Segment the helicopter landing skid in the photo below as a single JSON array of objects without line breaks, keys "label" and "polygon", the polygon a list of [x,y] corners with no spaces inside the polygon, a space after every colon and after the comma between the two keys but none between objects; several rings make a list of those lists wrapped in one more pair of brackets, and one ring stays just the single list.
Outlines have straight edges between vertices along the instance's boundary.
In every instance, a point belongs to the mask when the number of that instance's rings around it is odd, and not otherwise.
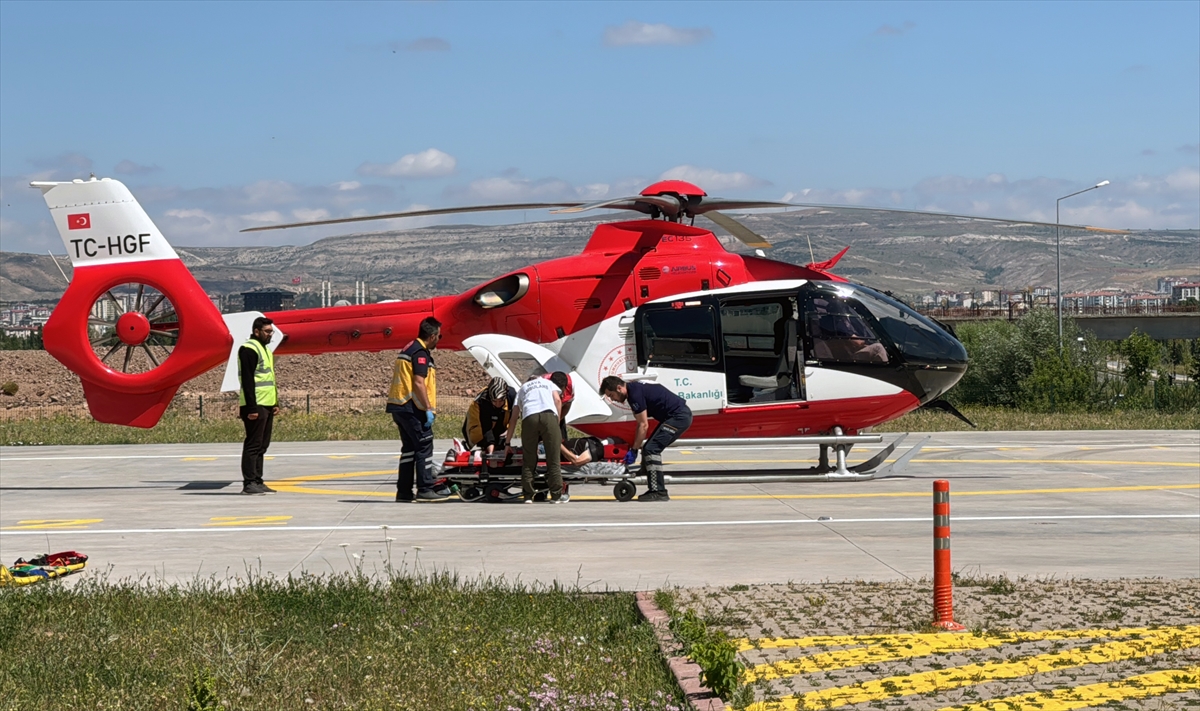
[{"label": "helicopter landing skid", "polygon": [[[790,445],[816,444],[821,448],[817,466],[801,469],[784,469],[758,470],[742,474],[724,473],[718,474],[696,473],[666,474],[666,483],[689,484],[800,482],[823,481],[860,481],[885,478],[898,475],[929,440],[928,435],[891,462],[886,461],[906,438],[908,433],[902,434],[868,460],[856,465],[847,465],[846,458],[855,443],[877,443],[883,441],[880,435],[843,436],[839,432],[832,436],[777,438],[764,439],[763,444]],[[723,446],[746,446],[746,440],[686,440],[675,444],[692,448],[719,448]],[[829,453],[831,447],[834,451],[834,459],[831,465]]]}]

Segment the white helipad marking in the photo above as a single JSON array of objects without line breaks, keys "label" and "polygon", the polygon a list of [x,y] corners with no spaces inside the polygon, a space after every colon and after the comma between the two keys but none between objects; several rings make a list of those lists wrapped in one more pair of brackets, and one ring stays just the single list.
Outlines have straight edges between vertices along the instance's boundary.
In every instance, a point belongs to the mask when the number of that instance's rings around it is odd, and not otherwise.
[{"label": "white helipad marking", "polygon": [[[933,517],[909,518],[853,518],[820,520],[812,519],[779,519],[692,521],[612,522],[461,524],[384,524],[360,525],[288,526],[287,531],[336,531],[381,530],[386,526],[387,530],[499,530],[589,528],[703,527],[714,526],[804,525],[809,524],[918,523],[929,525]],[[1084,520],[1200,519],[1200,514],[1103,514],[1095,515],[970,516],[954,517],[953,522],[995,521]],[[71,531],[71,535],[84,536],[91,534],[144,534],[279,531],[279,527],[225,527],[218,530],[210,528],[161,528]],[[56,531],[0,531],[0,535],[45,535],[59,533]]]},{"label": "white helipad marking", "polygon": [[[964,450],[991,450],[1017,446],[1026,449],[1060,449],[1066,447],[1108,449],[1168,449],[1181,448],[1196,449],[1196,442],[1161,445],[1133,444],[1115,444],[1098,446],[1094,444],[1072,443],[998,443],[986,445],[926,445],[925,451]],[[42,457],[14,457],[0,456],[0,462],[17,461],[112,460],[163,459],[183,459],[191,457],[241,458],[241,453],[221,454],[188,454],[141,455],[46,456]],[[385,452],[353,452],[280,453],[269,455],[273,457],[369,457],[373,456],[396,457],[397,451],[393,450]],[[687,450],[668,450],[668,452],[683,454],[709,450],[761,450],[763,445],[751,445],[708,447],[694,447]],[[815,448],[816,445],[772,445],[772,449],[791,448]],[[858,445],[855,449],[876,450],[883,448],[877,445]]]},{"label": "white helipad marking", "polygon": [[[233,458],[241,458],[241,453],[234,454],[215,454],[193,455],[182,454],[160,455],[113,455],[77,456],[21,457],[0,457],[0,462],[15,461],[51,461],[74,460],[127,460],[144,459]],[[271,458],[278,457],[340,457],[379,456],[396,457],[396,450],[388,452],[330,453],[286,453],[269,455]]]}]

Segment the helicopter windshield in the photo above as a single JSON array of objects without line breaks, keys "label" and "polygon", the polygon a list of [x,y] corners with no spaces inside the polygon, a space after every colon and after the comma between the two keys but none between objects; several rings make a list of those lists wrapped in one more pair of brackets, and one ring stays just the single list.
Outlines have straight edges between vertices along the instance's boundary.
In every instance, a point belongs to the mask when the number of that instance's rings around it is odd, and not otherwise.
[{"label": "helicopter windshield", "polygon": [[859,285],[837,285],[838,289],[850,287],[854,292],[854,297],[870,311],[882,329],[907,360],[914,362],[939,363],[952,362],[967,363],[967,354],[962,344],[943,329],[911,308],[894,299],[867,287]]}]

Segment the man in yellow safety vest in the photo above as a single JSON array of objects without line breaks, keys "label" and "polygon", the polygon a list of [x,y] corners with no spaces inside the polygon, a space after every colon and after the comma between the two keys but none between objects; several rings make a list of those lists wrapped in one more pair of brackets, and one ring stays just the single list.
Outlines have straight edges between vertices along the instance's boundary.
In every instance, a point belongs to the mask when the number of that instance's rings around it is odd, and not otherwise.
[{"label": "man in yellow safety vest", "polygon": [[274,333],[274,327],[271,319],[260,316],[252,323],[252,336],[238,349],[239,397],[239,416],[246,428],[241,461],[243,480],[243,494],[260,495],[275,492],[263,482],[263,468],[264,456],[270,444],[274,416],[278,413],[278,401],[273,362],[273,353],[268,347]]},{"label": "man in yellow safety vest", "polygon": [[[436,416],[436,369],[431,353],[440,339],[441,323],[433,317],[427,317],[419,324],[418,337],[403,348],[395,361],[392,381],[388,394],[386,411],[391,414],[400,434],[401,445],[396,502],[441,502],[449,499],[450,491],[446,487],[436,488],[432,470],[433,460],[433,423]],[[414,497],[414,483],[418,489]]]}]

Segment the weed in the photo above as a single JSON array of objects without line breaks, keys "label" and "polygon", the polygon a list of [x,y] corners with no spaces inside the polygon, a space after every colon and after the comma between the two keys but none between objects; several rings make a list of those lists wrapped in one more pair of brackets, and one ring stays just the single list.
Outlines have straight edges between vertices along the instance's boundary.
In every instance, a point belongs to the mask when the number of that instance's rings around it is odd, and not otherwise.
[{"label": "weed", "polygon": [[676,602],[677,596],[674,591],[666,590],[657,590],[654,594],[653,599],[656,606],[670,616],[674,617],[676,610]]},{"label": "weed", "polygon": [[216,678],[206,669],[202,671],[195,671],[188,686],[186,699],[188,711],[219,711],[220,707],[216,691]]}]

